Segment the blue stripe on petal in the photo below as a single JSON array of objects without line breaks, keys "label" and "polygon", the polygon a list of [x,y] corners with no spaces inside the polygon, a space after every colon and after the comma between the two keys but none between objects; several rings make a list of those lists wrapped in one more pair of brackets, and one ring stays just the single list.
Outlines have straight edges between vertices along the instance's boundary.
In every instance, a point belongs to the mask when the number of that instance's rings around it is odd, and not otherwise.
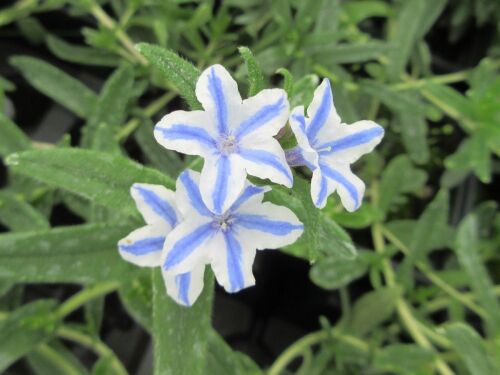
[{"label": "blue stripe on petal", "polygon": [[303,224],[293,224],[286,221],[273,220],[261,215],[242,214],[236,216],[236,220],[235,223],[247,229],[255,230],[263,232],[272,234],[276,236],[284,236],[290,233],[295,230],[303,229]]},{"label": "blue stripe on petal", "polygon": [[214,102],[216,112],[217,120],[217,127],[220,135],[228,133],[227,114],[227,106],[222,85],[220,78],[216,75],[214,67],[212,68],[208,76],[208,89],[211,95]]},{"label": "blue stripe on petal", "polygon": [[300,114],[294,114],[293,113],[292,118],[299,123],[300,128],[305,135],[306,133],[306,121],[304,115]]},{"label": "blue stripe on petal", "polygon": [[173,227],[177,224],[178,219],[175,211],[173,207],[166,201],[160,197],[153,191],[143,187],[139,185],[134,185],[134,189],[139,192],[145,204],[147,204],[155,213],[161,217]]},{"label": "blue stripe on petal", "polygon": [[384,133],[384,129],[378,126],[358,132],[325,144],[317,148],[322,149],[331,147],[331,151],[321,152],[319,153],[327,153],[336,152],[351,148],[365,144],[378,137]]},{"label": "blue stripe on petal", "polygon": [[284,175],[288,179],[290,183],[293,183],[293,178],[289,169],[287,165],[282,163],[277,156],[270,152],[262,150],[241,149],[238,154],[243,158],[252,162],[272,167],[280,173]]},{"label": "blue stripe on petal", "polygon": [[157,127],[154,130],[160,132],[165,139],[173,141],[178,140],[194,141],[199,143],[206,147],[211,148],[216,148],[216,143],[214,140],[206,130],[200,128],[182,124],[174,124],[167,128]]},{"label": "blue stripe on petal", "polygon": [[280,114],[280,113],[285,107],[285,99],[282,95],[279,100],[274,103],[264,106],[256,112],[250,117],[241,123],[235,133],[236,138],[240,138],[245,136],[267,123]]},{"label": "blue stripe on petal", "polygon": [[183,302],[184,304],[188,306],[190,305],[189,296],[189,289],[191,281],[191,274],[192,273],[189,272],[181,274],[175,276],[175,282],[177,286],[178,290],[178,296],[179,300]]},{"label": "blue stripe on petal", "polygon": [[351,197],[354,201],[357,208],[360,204],[358,192],[355,186],[343,175],[339,172],[327,166],[322,164],[320,167],[322,172],[325,176],[342,185],[348,192]]},{"label": "blue stripe on petal", "polygon": [[327,119],[330,111],[332,110],[333,100],[330,85],[328,80],[327,80],[320,105],[319,106],[307,129],[307,134],[310,141],[314,143],[317,135],[321,128],[324,126]]},{"label": "blue stripe on petal", "polygon": [[167,270],[175,266],[181,262],[186,258],[194,251],[214,232],[214,228],[212,222],[200,226],[177,241],[169,252],[163,265],[164,269]]},{"label": "blue stripe on petal", "polygon": [[233,204],[230,209],[231,211],[235,211],[250,198],[255,195],[264,193],[269,190],[267,187],[259,187],[254,185],[250,185],[245,188],[243,192]]},{"label": "blue stripe on petal", "polygon": [[238,241],[231,232],[225,232],[224,237],[226,245],[226,263],[229,281],[229,292],[236,292],[244,288],[245,284],[242,269],[242,251],[241,246]]},{"label": "blue stripe on petal", "polygon": [[220,214],[222,213],[222,208],[227,196],[228,192],[228,181],[230,173],[231,166],[231,162],[227,156],[221,155],[217,162],[216,168],[217,170],[217,174],[215,178],[215,185],[214,190],[212,194],[212,199],[215,213]]},{"label": "blue stripe on petal", "polygon": [[124,243],[119,244],[119,250],[129,253],[133,255],[138,256],[145,255],[153,252],[157,252],[162,250],[165,240],[165,236],[159,236],[157,237],[152,237],[139,240],[130,244],[122,244]]},{"label": "blue stripe on petal", "polygon": [[190,204],[200,215],[207,216],[211,216],[211,213],[206,206],[202,199],[199,189],[198,185],[193,180],[186,169],[179,177],[180,182],[181,182],[186,190]]},{"label": "blue stripe on petal", "polygon": [[326,198],[327,192],[327,181],[326,181],[325,177],[322,176],[320,183],[320,190],[318,194],[318,196],[315,202],[315,204],[317,207],[321,206],[323,202],[327,197]]}]

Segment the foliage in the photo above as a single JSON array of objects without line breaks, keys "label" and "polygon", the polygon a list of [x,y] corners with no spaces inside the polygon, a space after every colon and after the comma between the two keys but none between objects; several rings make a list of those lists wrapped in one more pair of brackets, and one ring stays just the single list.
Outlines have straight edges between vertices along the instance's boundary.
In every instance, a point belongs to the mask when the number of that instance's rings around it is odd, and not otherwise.
[{"label": "foliage", "polygon": [[[99,335],[105,296],[115,291],[130,315],[149,332],[154,343],[154,374],[358,374],[500,374],[500,313],[498,275],[500,239],[500,216],[495,202],[489,202],[499,170],[500,142],[499,7],[495,1],[402,0],[398,1],[283,0],[169,1],[126,0],[18,0],[0,10],[0,36],[14,32],[45,53],[46,58],[21,55],[9,56],[8,63],[28,84],[76,118],[70,137],[53,144],[31,141],[9,109],[15,100],[15,84],[0,76],[0,154],[8,171],[7,183],[0,193],[0,222],[6,230],[0,236],[0,371],[23,359],[35,374],[128,374],[126,367]],[[151,127],[166,111],[200,107],[193,90],[201,70],[217,62],[233,72],[250,96],[273,85],[286,89],[292,106],[308,104],[322,76],[331,80],[337,109],[346,123],[368,118],[384,126],[386,135],[378,150],[355,165],[369,189],[362,208],[347,214],[334,196],[321,212],[310,201],[308,175],[303,169],[297,174],[293,191],[275,185],[268,199],[292,209],[307,228],[301,240],[281,251],[311,263],[310,279],[336,299],[338,294],[342,310],[339,321],[319,319],[322,328],[295,341],[271,363],[259,367],[249,356],[232,349],[212,327],[213,275],[206,273],[204,294],[190,311],[168,300],[158,272],[132,267],[119,258],[115,243],[140,222],[128,192],[133,182],[150,182],[174,188],[176,176],[185,167],[200,169],[200,160],[182,157],[155,144]],[[462,42],[475,26],[488,29],[489,39],[481,42],[482,50],[464,64],[442,55],[431,42],[438,33],[446,46]],[[71,283],[83,286],[79,292],[62,300],[14,298],[22,293],[25,283]],[[80,224],[55,228],[50,213],[60,204],[82,219]],[[43,21],[46,14],[83,25],[76,37]],[[92,369],[85,368],[69,341],[92,350],[98,359]],[[74,72],[85,71],[102,85],[99,91]],[[71,324],[67,316],[84,308],[84,319]],[[280,141],[287,148],[295,143],[288,128]],[[138,149],[145,165],[135,161]],[[16,108],[18,113],[31,109]]]}]

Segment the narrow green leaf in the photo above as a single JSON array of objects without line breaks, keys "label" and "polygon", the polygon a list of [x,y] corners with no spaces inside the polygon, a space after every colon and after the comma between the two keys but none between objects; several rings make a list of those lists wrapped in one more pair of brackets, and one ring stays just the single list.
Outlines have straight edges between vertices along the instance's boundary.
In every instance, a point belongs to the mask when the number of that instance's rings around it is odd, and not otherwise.
[{"label": "narrow green leaf", "polygon": [[378,1],[368,0],[369,1],[358,2],[354,2],[342,4],[342,12],[345,13],[348,18],[350,23],[357,24],[367,18],[376,17],[386,17],[390,15],[393,11],[389,4],[382,1]]},{"label": "narrow green leaf", "polygon": [[24,150],[27,150],[31,148],[31,142],[29,138],[22,132],[22,130],[0,111],[0,156],[3,157],[11,153]]},{"label": "narrow green leaf", "polygon": [[69,62],[87,65],[110,66],[117,66],[120,60],[118,56],[106,51],[89,47],[73,45],[53,35],[47,35],[46,40],[47,46],[54,55],[62,60],[69,61]]},{"label": "narrow green leaf", "polygon": [[200,105],[196,97],[195,91],[196,83],[200,74],[199,70],[186,60],[180,57],[175,53],[167,49],[157,46],[144,43],[137,44],[138,51],[155,67],[163,74],[167,81],[174,85],[178,89],[180,94],[187,102],[191,109],[199,109]]},{"label": "narrow green leaf", "polygon": [[119,141],[115,138],[116,132],[116,128],[106,123],[102,122],[94,127],[89,124],[83,128],[82,146],[88,147],[93,150],[105,152],[113,154],[122,154]]},{"label": "narrow green leaf", "polygon": [[164,185],[168,188],[176,188],[173,180],[155,170],[147,168],[124,157],[95,151],[79,149],[51,149],[49,150],[35,150],[11,155],[6,159],[7,163],[14,172],[22,174],[56,187],[67,190],[112,210],[132,216],[137,216],[137,211],[130,196],[129,191],[132,184],[138,182]]},{"label": "narrow green leaf", "polygon": [[400,92],[392,90],[382,83],[372,80],[363,80],[361,83],[361,90],[375,99],[377,99],[390,109],[395,112],[408,115],[418,115],[422,116],[426,114],[426,107],[419,98],[418,96],[410,92]]},{"label": "narrow green leaf", "polygon": [[0,321],[0,359],[0,371],[3,372],[11,364],[31,351],[39,345],[53,336],[56,326],[50,314],[55,305],[54,301],[40,300],[23,306],[12,313],[5,319]]},{"label": "narrow green leaf", "polygon": [[401,297],[401,290],[395,287],[393,288],[383,288],[364,294],[354,305],[348,321],[348,327],[349,331],[358,336],[363,336],[367,334],[373,329],[385,321],[390,318],[395,309],[397,300]]},{"label": "narrow green leaf", "polygon": [[492,336],[500,332],[500,304],[494,292],[494,285],[486,269],[479,256],[479,247],[480,243],[479,236],[479,220],[476,214],[472,213],[467,216],[460,224],[457,233],[454,249],[460,264],[465,272],[468,276],[471,287],[478,299],[478,301],[486,311],[488,316],[486,320],[488,331]]},{"label": "narrow green leaf", "polygon": [[265,83],[265,79],[262,71],[260,67],[252,53],[250,49],[246,47],[239,47],[238,50],[245,62],[247,69],[249,82],[250,84],[248,94],[248,98],[255,95],[266,87]]},{"label": "narrow green leaf", "polygon": [[433,361],[435,357],[434,353],[430,350],[414,344],[393,344],[376,351],[374,358],[373,365],[376,370],[393,372],[399,374],[416,374],[433,373]]},{"label": "narrow green leaf", "polygon": [[88,375],[88,372],[71,351],[66,348],[62,343],[54,339],[50,344],[43,344],[39,346],[27,356],[28,363],[36,375]]},{"label": "narrow green leaf", "polygon": [[416,164],[423,164],[429,162],[430,154],[428,143],[427,136],[428,129],[425,117],[421,115],[416,115],[406,112],[401,112],[396,118],[401,131],[402,139],[409,156]]},{"label": "narrow green leaf", "polygon": [[9,233],[0,235],[0,278],[20,282],[55,282],[94,283],[100,281],[128,280],[138,269],[121,259],[117,249],[117,242],[131,231],[131,225],[112,223],[110,224],[93,224],[63,227],[59,227],[49,230],[42,230],[30,232]]},{"label": "narrow green leaf", "polygon": [[495,369],[495,366],[492,362],[487,353],[484,341],[481,338],[471,327],[463,323],[451,323],[445,329],[446,335],[471,374],[478,375],[494,375],[498,374],[499,369]]},{"label": "narrow green leaf", "polygon": [[167,296],[163,279],[160,269],[154,269],[153,274],[153,313],[154,375],[173,375],[180,374],[199,375],[204,374],[206,363],[208,347],[208,336],[211,329],[212,304],[214,279],[212,274],[209,270],[205,275],[205,286],[203,292],[193,306],[187,308],[179,305]]},{"label": "narrow green leaf", "polygon": [[347,64],[365,62],[371,60],[377,60],[393,51],[396,47],[385,42],[367,42],[369,43],[349,44],[341,44],[325,48],[319,45],[306,48],[307,53],[315,53],[317,59],[324,64]]},{"label": "narrow green leaf", "polygon": [[142,272],[135,278],[122,286],[119,290],[120,299],[131,316],[148,331],[152,333],[153,323],[153,299],[152,276],[152,271],[150,272]]},{"label": "narrow green leaf", "polygon": [[486,146],[487,140],[478,132],[463,141],[456,152],[445,159],[445,164],[448,169],[472,171],[483,183],[489,183],[491,180],[492,169],[490,151]]},{"label": "narrow green leaf", "polygon": [[90,115],[97,101],[97,97],[95,93],[82,83],[61,70],[39,59],[25,56],[15,56],[9,60],[11,64],[17,68],[28,82],[39,91],[48,96],[80,117],[84,118]]},{"label": "narrow green leaf", "polygon": [[395,202],[397,202],[401,195],[402,194],[414,192],[422,188],[427,178],[426,173],[422,170],[415,168],[409,159],[406,155],[400,155],[391,160],[385,169],[381,178],[379,191],[381,192],[380,198],[379,207],[383,212],[387,212]]},{"label": "narrow green leaf", "polygon": [[0,191],[0,221],[13,231],[21,231],[41,229],[46,229],[50,226],[48,221],[44,215],[43,215],[28,203],[15,194],[4,191]]},{"label": "narrow green leaf", "polygon": [[309,275],[312,281],[317,285],[325,289],[337,289],[348,284],[352,281],[358,279],[366,273],[368,269],[368,265],[362,259],[359,253],[358,257],[351,259],[332,257],[327,257],[316,262],[312,268]]},{"label": "narrow green leaf", "polygon": [[283,78],[283,88],[286,92],[289,98],[291,98],[293,93],[293,89],[294,81],[293,76],[289,70],[285,68],[281,68],[276,71],[276,73],[281,75]]}]

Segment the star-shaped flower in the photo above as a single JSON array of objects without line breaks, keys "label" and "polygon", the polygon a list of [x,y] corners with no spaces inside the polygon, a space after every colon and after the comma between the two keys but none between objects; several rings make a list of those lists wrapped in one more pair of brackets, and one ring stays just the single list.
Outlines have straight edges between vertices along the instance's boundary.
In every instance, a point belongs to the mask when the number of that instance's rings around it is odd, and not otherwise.
[{"label": "star-shaped flower", "polygon": [[203,264],[211,264],[217,280],[228,292],[236,292],[244,288],[254,285],[255,281],[252,271],[252,266],[257,250],[282,247],[293,243],[303,233],[303,225],[289,208],[262,201],[264,194],[269,188],[256,186],[246,182],[240,194],[229,208],[221,213],[212,211],[202,200],[200,189],[200,174],[186,169],[179,177],[177,181],[176,198],[177,206],[185,219],[168,235],[164,245],[162,264],[163,271],[179,273],[188,272]]},{"label": "star-shaped flower", "polygon": [[365,188],[364,182],[352,173],[350,165],[363,155],[372,151],[381,140],[384,134],[384,129],[372,121],[362,120],[349,125],[342,123],[333,103],[332,93],[329,80],[324,79],[320,86],[315,90],[313,99],[307,110],[307,117],[304,116],[304,106],[295,107],[290,118],[291,127],[298,141],[298,147],[287,151],[287,158],[291,166],[305,165],[313,171],[311,186],[311,196],[316,207],[323,208],[329,195],[337,191],[344,207],[351,212],[356,210],[361,204]]},{"label": "star-shaped flower", "polygon": [[[131,194],[137,206],[147,225],[133,231],[126,237],[119,241],[118,246],[120,255],[126,260],[136,265],[146,267],[156,267],[161,265],[161,255],[166,237],[181,220],[181,216],[175,205],[175,194],[161,185],[143,184],[137,183],[131,187]],[[180,304],[188,306],[193,303],[201,292],[203,287],[203,281],[204,265],[199,265],[190,272],[181,274],[163,273],[167,292],[174,300]]]},{"label": "star-shaped flower", "polygon": [[247,174],[291,187],[293,183],[293,178],[284,153],[277,140],[273,138],[288,121],[289,109],[286,92],[280,89],[267,89],[248,99],[242,100],[238,90],[237,84],[223,66],[213,65],[202,73],[196,85],[196,95],[205,110],[189,111],[176,111],[167,115],[156,125],[154,135],[158,142],[165,147],[182,153],[202,156],[205,160],[201,176],[200,188],[203,200],[210,211],[220,214],[227,211],[243,189]]}]

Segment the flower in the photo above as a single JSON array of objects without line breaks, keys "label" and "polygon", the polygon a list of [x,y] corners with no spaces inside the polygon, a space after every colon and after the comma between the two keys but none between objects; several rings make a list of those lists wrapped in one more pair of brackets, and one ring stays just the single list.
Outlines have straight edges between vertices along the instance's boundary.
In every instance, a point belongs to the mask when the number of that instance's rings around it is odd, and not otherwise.
[{"label": "flower", "polygon": [[173,229],[165,241],[161,268],[166,272],[182,273],[191,271],[202,264],[211,264],[217,280],[228,292],[236,292],[244,288],[254,285],[255,281],[252,271],[252,266],[257,250],[281,247],[293,243],[303,233],[303,225],[289,208],[262,201],[265,192],[269,191],[269,187],[259,187],[246,182],[243,189],[232,205],[222,213],[212,211],[203,201],[200,190],[201,177],[199,173],[186,169],[177,179],[176,200],[178,209],[186,219]]},{"label": "flower", "polygon": [[298,142],[297,147],[287,151],[287,160],[291,166],[305,165],[313,171],[311,186],[311,197],[316,207],[323,208],[329,195],[337,191],[344,207],[350,212],[355,211],[361,204],[365,188],[364,182],[351,172],[350,165],[363,155],[372,151],[381,140],[384,134],[384,129],[372,121],[365,120],[356,122],[350,125],[342,124],[333,103],[332,93],[329,80],[325,78],[320,86],[315,90],[313,99],[307,110],[307,118],[304,114],[304,107],[300,106],[293,109],[290,119],[290,124]]},{"label": "flower", "polygon": [[[131,188],[131,194],[139,211],[145,220],[146,225],[132,232],[118,242],[119,253],[125,260],[142,267],[156,267],[161,265],[161,255],[166,237],[181,220],[181,216],[175,204],[175,194],[161,185],[135,183]],[[200,265],[189,272],[181,274],[175,274],[163,272],[167,292],[174,300],[180,304],[189,306],[193,303],[201,292],[203,287],[203,281],[204,265]]]},{"label": "flower", "polygon": [[203,200],[210,211],[219,214],[227,211],[243,189],[247,174],[291,187],[293,183],[292,173],[286,161],[285,154],[277,140],[273,138],[288,120],[289,108],[286,92],[280,89],[267,89],[248,99],[242,100],[236,83],[222,65],[213,65],[202,73],[196,85],[196,95],[205,110],[189,111],[175,111],[163,117],[155,127],[154,136],[162,146],[182,153],[202,156],[205,160],[200,179],[200,189]]}]

